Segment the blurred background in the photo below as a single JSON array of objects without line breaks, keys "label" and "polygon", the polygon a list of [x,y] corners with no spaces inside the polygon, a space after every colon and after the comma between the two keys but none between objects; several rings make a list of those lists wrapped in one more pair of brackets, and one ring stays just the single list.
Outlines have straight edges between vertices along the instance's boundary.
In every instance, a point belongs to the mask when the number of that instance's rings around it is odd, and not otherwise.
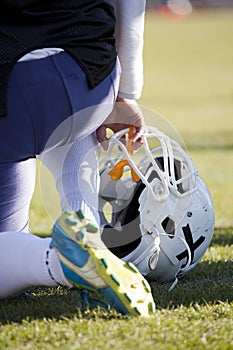
[{"label": "blurred background", "polygon": [[191,9],[189,8],[199,9],[216,8],[214,9],[225,8],[233,8],[233,0],[147,0],[147,7],[150,8],[157,8],[157,9],[162,7],[167,6],[171,8],[180,7],[186,8],[186,10]]}]

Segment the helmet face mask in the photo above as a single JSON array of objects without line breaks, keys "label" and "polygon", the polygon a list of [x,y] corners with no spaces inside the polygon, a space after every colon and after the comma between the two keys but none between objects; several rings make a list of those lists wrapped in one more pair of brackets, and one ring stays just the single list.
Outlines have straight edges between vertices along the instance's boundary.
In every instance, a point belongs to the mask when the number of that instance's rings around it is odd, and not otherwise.
[{"label": "helmet face mask", "polygon": [[[209,245],[211,240],[214,228],[214,213],[213,204],[208,189],[200,177],[191,159],[179,144],[155,128],[148,127],[148,131],[143,137],[143,144],[138,152],[133,156],[128,153],[127,148],[121,143],[121,138],[126,135],[128,130],[122,131],[111,138],[108,152],[101,162],[102,170],[100,170],[101,177],[100,196],[108,200],[111,204],[112,216],[110,226],[117,227],[121,237],[127,237],[130,231],[130,241],[135,234],[136,239],[140,236],[140,244],[129,253],[123,257],[124,260],[133,262],[142,274],[150,280],[155,280],[162,283],[174,281],[189,271],[199,262]],[[108,171],[121,159],[127,159],[131,169],[135,171],[141,180],[137,184],[132,182],[128,169],[124,172],[123,177],[116,181],[109,179]],[[114,188],[114,195],[110,196],[111,188],[106,196],[106,180],[110,187]],[[104,230],[105,243],[111,249],[111,245],[108,241],[108,230]],[[118,244],[123,248],[124,244]]]}]

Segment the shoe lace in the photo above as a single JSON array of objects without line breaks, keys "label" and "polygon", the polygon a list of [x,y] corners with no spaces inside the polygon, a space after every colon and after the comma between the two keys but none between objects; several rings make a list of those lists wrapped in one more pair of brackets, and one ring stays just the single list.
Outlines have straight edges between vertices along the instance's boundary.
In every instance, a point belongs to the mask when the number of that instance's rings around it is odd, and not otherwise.
[{"label": "shoe lace", "polygon": [[100,309],[102,311],[109,311],[110,309],[110,304],[108,303],[99,296],[97,294],[93,294],[93,292],[91,292],[85,289],[83,289],[79,292],[78,299],[78,306],[81,311],[83,311],[87,308],[92,308],[90,309],[96,308]]}]

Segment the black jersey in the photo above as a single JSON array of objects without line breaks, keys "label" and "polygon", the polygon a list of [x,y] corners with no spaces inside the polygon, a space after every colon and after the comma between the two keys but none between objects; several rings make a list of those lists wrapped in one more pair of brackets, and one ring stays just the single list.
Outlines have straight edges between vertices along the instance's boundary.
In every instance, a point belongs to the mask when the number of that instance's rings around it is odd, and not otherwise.
[{"label": "black jersey", "polygon": [[107,1],[91,0],[0,0],[0,116],[6,115],[6,98],[7,84],[10,73],[16,63],[23,55],[36,49],[54,47],[62,48],[75,59],[86,73],[90,88],[93,88],[106,78],[112,70],[115,64],[116,58],[115,41],[114,37],[115,25],[114,9]]}]

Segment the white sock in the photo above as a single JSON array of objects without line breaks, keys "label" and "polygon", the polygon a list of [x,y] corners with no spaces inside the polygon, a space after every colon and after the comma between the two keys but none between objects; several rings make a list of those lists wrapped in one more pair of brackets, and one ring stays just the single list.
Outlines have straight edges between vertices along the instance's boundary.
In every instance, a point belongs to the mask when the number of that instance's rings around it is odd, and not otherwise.
[{"label": "white sock", "polygon": [[40,238],[32,234],[21,232],[5,232],[0,234],[0,298],[5,298],[17,295],[33,287],[40,286],[56,286],[61,285],[69,287],[72,287],[65,277],[62,270],[59,259],[55,250],[49,248],[51,238]]},{"label": "white sock", "polygon": [[80,140],[51,150],[42,154],[40,158],[42,162],[50,171],[54,178],[59,195],[62,212],[69,210],[77,211],[81,208],[85,213],[86,217],[99,225],[98,202],[99,181],[98,162],[98,150],[95,133]]}]

